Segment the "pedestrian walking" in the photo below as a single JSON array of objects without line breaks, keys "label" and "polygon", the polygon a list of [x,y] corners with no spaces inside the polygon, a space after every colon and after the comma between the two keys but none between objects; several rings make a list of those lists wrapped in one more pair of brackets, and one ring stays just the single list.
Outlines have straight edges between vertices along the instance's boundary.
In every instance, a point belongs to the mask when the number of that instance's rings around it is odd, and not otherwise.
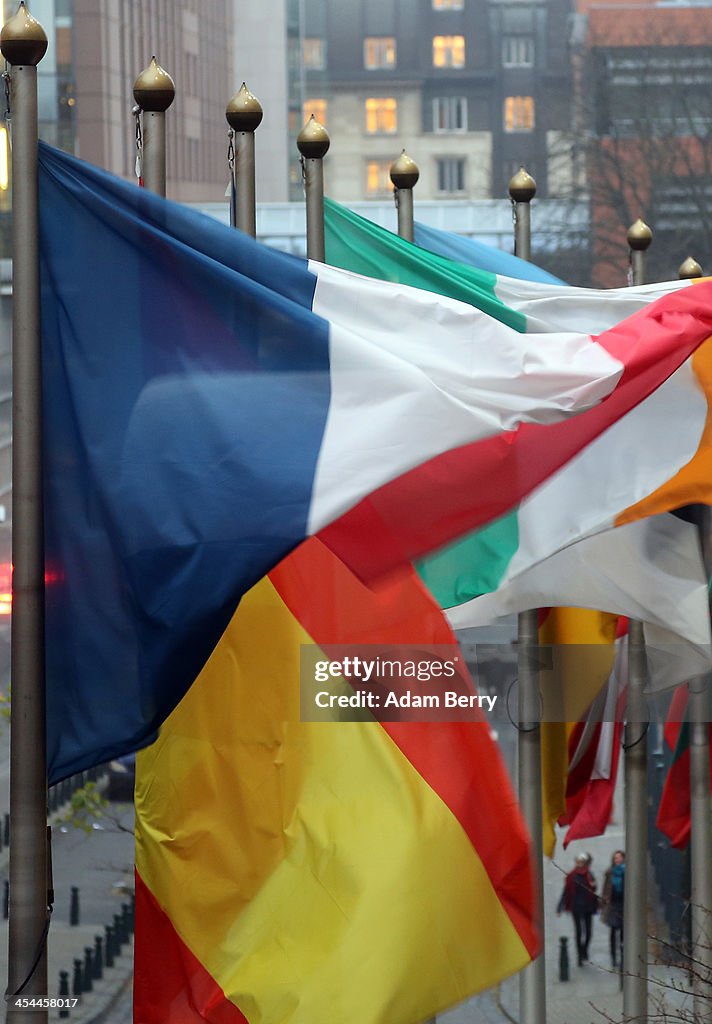
[{"label": "pedestrian walking", "polygon": [[592,931],[592,919],[598,908],[598,898],[596,894],[596,881],[589,868],[590,858],[583,854],[576,857],[574,869],[566,875],[563,891],[557,909],[557,914],[566,911],[573,915],[578,961],[579,967],[589,959],[589,948]]},{"label": "pedestrian walking", "polygon": [[610,929],[610,946],[611,964],[613,968],[623,966],[623,912],[625,888],[625,853],[621,850],[616,850],[612,857],[611,865],[605,873],[601,899],[601,917],[603,921]]}]

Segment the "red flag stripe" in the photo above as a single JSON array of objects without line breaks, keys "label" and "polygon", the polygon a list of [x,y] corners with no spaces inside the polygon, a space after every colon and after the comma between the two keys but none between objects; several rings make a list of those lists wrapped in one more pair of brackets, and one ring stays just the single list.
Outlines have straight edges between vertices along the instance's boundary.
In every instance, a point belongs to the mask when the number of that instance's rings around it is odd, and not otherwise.
[{"label": "red flag stripe", "polygon": [[184,943],[140,875],[136,872],[136,907],[134,1011],[134,1024],[204,1024],[248,1024],[247,1019],[233,1002],[228,1000],[220,987]]}]

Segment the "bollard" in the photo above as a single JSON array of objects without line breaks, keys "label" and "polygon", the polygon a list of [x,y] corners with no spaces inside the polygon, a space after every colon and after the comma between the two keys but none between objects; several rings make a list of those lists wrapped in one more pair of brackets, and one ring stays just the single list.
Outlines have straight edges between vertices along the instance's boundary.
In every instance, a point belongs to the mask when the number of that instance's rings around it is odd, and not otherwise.
[{"label": "bollard", "polygon": [[74,959],[74,968],[72,988],[72,995],[76,997],[81,997],[83,990],[83,970],[82,972],[83,963],[81,959]]},{"label": "bollard", "polygon": [[121,903],[121,914],[123,934],[124,941],[128,943],[130,940],[131,935],[130,918],[130,909],[128,903]]},{"label": "bollard", "polygon": [[560,937],[560,943],[559,966],[559,980],[563,982],[569,982],[569,966],[568,939],[565,937]]},{"label": "bollard", "polygon": [[87,946],[85,950],[84,966],[82,978],[83,991],[90,992],[93,990],[93,952],[92,947]]},{"label": "bollard", "polygon": [[111,925],[105,925],[105,964],[107,968],[114,966],[114,942],[113,929]]},{"label": "bollard", "polygon": [[3,911],[3,918],[8,920],[9,914],[9,881],[5,879],[4,884]]},{"label": "bollard", "polygon": [[5,813],[4,816],[3,841],[4,846],[9,846],[10,840],[10,817],[9,813]]},{"label": "bollard", "polygon": [[[60,981],[58,994],[61,1000],[70,996],[69,983],[69,972],[65,971],[60,971],[59,974]],[[58,1015],[59,1019],[67,1019],[70,1015],[70,1009],[66,1006],[62,1006],[59,1011]]]},{"label": "bollard", "polygon": [[70,926],[78,926],[80,922],[79,893],[79,888],[76,886],[72,886],[71,889],[69,922]]},{"label": "bollard", "polygon": [[94,970],[93,974],[94,980],[101,980],[103,976],[103,950],[102,952],[103,939],[101,935],[96,935],[95,938],[94,961]]},{"label": "bollard", "polygon": [[121,947],[123,943],[123,935],[121,923],[121,918],[119,914],[114,914],[113,917],[114,943],[114,950],[115,956],[121,955]]}]

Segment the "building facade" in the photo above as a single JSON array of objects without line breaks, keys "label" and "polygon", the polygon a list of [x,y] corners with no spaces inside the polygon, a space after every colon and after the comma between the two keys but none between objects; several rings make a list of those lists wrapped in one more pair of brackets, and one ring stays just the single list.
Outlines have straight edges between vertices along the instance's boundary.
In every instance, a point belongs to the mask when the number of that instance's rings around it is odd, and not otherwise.
[{"label": "building facade", "polygon": [[712,2],[657,3],[647,0],[632,3],[579,0],[582,50],[579,105],[587,128],[586,175],[591,210],[594,283],[609,286],[624,284],[627,264],[626,228],[640,216],[653,229],[653,242],[648,253],[649,280],[674,278],[682,261],[691,254],[705,269],[712,265],[712,117],[708,98],[712,83]]},{"label": "building facade", "polygon": [[[131,179],[135,177],[136,153],[132,87],[136,78],[154,56],[176,81],[176,99],[167,114],[167,187],[169,196],[182,201],[207,201],[223,196],[227,182],[225,105],[235,90],[232,63],[233,0],[212,0],[208,5],[197,0],[59,0],[34,0],[30,8],[48,34],[49,48],[38,69],[40,133],[44,139],[122,177]],[[17,6],[15,0],[4,0],[3,16],[13,15]]]},{"label": "building facade", "polygon": [[329,193],[337,199],[352,200],[381,197],[390,191],[389,166],[404,146],[421,168],[418,195],[422,198],[480,198],[505,195],[510,177],[523,163],[536,178],[540,196],[554,193],[563,163],[551,163],[558,136],[570,129],[571,74],[567,38],[571,0],[366,0],[360,4],[343,0],[303,0],[304,121],[313,113],[330,131],[333,145],[326,166]]}]

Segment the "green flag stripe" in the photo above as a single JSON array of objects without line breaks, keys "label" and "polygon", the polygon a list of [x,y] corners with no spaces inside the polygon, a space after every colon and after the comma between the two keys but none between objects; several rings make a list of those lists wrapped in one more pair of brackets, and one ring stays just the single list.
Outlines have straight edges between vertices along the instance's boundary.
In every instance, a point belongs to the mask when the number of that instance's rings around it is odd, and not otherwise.
[{"label": "green flag stripe", "polygon": [[495,591],[505,574],[510,561],[518,546],[518,518],[515,510],[494,522],[462,538],[436,554],[415,563],[415,567],[420,577],[442,608],[450,608],[466,602],[479,595]]},{"label": "green flag stripe", "polygon": [[526,333],[526,317],[505,305],[495,293],[497,275],[446,259],[420,248],[358,215],[329,199],[325,199],[325,230],[326,262],[331,265],[383,280],[402,283],[463,301],[478,308],[522,333]]},{"label": "green flag stripe", "polygon": [[[495,292],[497,278],[495,274],[456,262],[429,252],[399,237],[325,197],[325,233],[326,261],[331,265],[379,279],[402,283],[466,302],[522,333],[526,333],[526,316],[505,305]],[[518,545],[518,513],[514,510],[497,521],[477,530],[437,553],[416,563],[416,571],[442,608],[453,607],[481,594],[496,590]]]}]

